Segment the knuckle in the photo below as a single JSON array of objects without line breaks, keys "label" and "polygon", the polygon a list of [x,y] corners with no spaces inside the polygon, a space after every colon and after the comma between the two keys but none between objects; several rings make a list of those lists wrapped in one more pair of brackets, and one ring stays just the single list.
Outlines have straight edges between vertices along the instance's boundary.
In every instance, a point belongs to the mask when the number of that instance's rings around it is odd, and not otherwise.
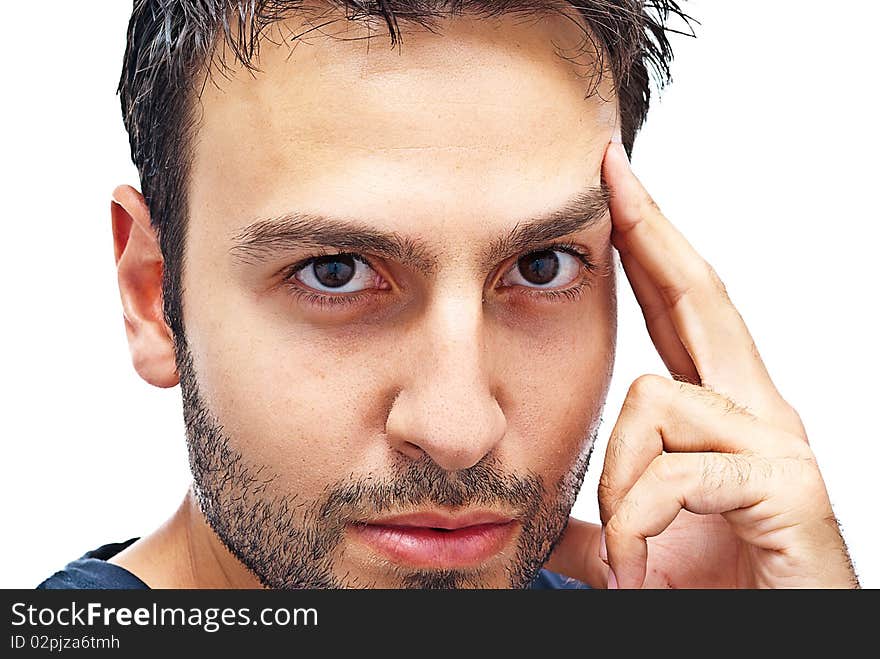
[{"label": "knuckle", "polygon": [[627,395],[627,399],[641,403],[652,400],[656,400],[667,392],[668,388],[668,383],[666,379],[660,376],[652,374],[644,374],[635,379],[630,386]]},{"label": "knuckle", "polygon": [[809,462],[815,463],[815,455],[810,446],[805,432],[801,432],[797,430],[785,429],[778,429],[776,436],[781,453],[781,455]]},{"label": "knuckle", "polygon": [[791,498],[793,505],[801,505],[797,502],[808,502],[811,508],[821,501],[827,501],[828,496],[826,487],[817,463],[813,456],[795,456],[778,461],[774,476],[778,476],[779,494],[784,495]]},{"label": "knuckle", "polygon": [[785,428],[789,430],[803,442],[807,442],[807,432],[801,416],[797,410],[792,405],[783,400],[781,414],[783,422]]},{"label": "knuckle", "polygon": [[802,454],[792,456],[782,461],[783,473],[789,477],[793,476],[805,483],[809,483],[822,480],[818,463],[814,455],[809,451]]},{"label": "knuckle", "polygon": [[693,288],[691,283],[693,280],[692,276],[684,277],[684,282],[671,284],[658,284],[658,289],[661,295],[670,307],[675,307],[684,298],[690,295]]},{"label": "knuckle", "polygon": [[752,462],[732,454],[720,453],[713,453],[702,456],[700,468],[700,487],[705,492],[713,492],[717,491],[726,485],[734,483],[741,486],[751,478]]},{"label": "knuckle", "polygon": [[648,468],[648,472],[652,478],[663,483],[672,483],[680,481],[682,477],[682,470],[683,466],[675,454],[665,454],[657,457],[651,462]]},{"label": "knuckle", "polygon": [[606,541],[610,538],[618,538],[628,534],[628,526],[625,520],[627,514],[623,510],[624,514],[615,513],[615,515],[611,517],[605,527],[606,537]]}]

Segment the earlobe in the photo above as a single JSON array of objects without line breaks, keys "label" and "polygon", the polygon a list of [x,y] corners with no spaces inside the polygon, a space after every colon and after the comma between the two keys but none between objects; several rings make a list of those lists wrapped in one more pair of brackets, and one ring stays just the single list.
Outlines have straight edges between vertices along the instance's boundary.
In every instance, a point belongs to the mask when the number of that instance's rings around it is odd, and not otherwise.
[{"label": "earlobe", "polygon": [[114,190],[111,205],[111,215],[115,257],[126,331],[134,367],[141,377],[152,385],[165,388],[175,386],[178,382],[172,333],[165,321],[163,311],[162,282],[164,263],[156,233],[151,224],[149,210],[143,196],[131,186],[121,186]]}]

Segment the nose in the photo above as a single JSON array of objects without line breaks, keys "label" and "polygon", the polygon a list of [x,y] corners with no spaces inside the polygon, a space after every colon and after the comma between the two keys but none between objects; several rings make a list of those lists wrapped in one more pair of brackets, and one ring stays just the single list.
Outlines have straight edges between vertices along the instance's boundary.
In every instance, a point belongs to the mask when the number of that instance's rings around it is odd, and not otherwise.
[{"label": "nose", "polygon": [[444,470],[453,471],[472,467],[497,446],[506,432],[507,421],[493,390],[486,345],[485,324],[482,308],[482,296],[478,294],[445,299],[434,303],[421,321],[409,332],[405,347],[398,357],[401,361],[401,389],[390,410],[386,423],[386,433],[393,447],[402,453],[414,458],[420,458],[425,454]]}]

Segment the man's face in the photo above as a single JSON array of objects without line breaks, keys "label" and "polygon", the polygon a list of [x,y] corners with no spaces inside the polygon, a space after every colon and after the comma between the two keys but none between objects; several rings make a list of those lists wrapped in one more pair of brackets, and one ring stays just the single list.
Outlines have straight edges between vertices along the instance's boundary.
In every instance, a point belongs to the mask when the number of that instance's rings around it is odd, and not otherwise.
[{"label": "man's face", "polygon": [[[580,29],[562,17],[442,20],[439,34],[405,27],[402,51],[389,49],[387,35],[366,41],[363,26],[334,24],[325,30],[346,41],[312,32],[293,49],[264,42],[256,76],[235,69],[205,86],[191,178],[183,305],[189,358],[181,366],[193,470],[202,511],[227,547],[268,586],[523,586],[532,578],[560,533],[578,491],[608,385],[614,352],[616,307],[609,218],[598,193],[601,159],[617,120],[609,81],[585,101],[594,71],[589,58],[566,59],[583,40]],[[278,24],[277,36],[303,32],[301,24]]]}]

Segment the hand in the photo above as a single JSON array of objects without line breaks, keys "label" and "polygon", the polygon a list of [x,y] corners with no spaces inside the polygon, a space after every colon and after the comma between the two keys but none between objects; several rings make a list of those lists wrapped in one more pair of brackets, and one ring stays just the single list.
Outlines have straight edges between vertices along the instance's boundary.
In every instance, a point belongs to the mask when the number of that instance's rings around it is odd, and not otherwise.
[{"label": "hand", "polygon": [[798,414],[776,391],[747,329],[717,275],[663,215],[631,171],[623,146],[612,142],[605,155],[602,174],[611,191],[612,239],[645,318],[651,339],[674,379],[644,375],[632,383],[610,437],[598,492],[602,527],[572,519],[547,567],[597,586],[629,588],[653,587],[859,587],[821,475]]}]

